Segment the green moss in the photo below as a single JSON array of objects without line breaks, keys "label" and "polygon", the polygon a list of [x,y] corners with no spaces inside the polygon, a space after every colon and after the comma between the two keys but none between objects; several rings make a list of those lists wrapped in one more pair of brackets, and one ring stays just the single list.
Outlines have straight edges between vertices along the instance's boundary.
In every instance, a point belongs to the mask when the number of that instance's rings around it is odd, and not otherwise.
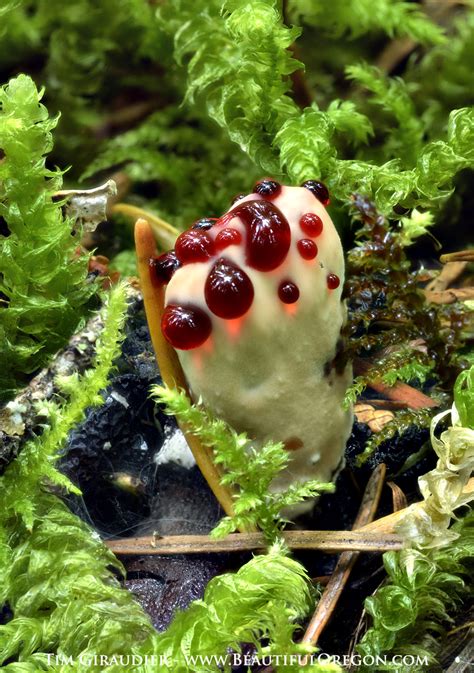
[{"label": "green moss", "polygon": [[71,235],[71,223],[64,219],[60,205],[53,201],[53,194],[61,187],[62,177],[60,171],[46,168],[46,156],[52,147],[52,132],[58,120],[49,117],[46,109],[40,102],[42,95],[29,77],[21,75],[0,89],[0,150],[5,155],[0,162],[0,217],[3,223],[0,239],[0,356],[2,363],[0,373],[0,400],[9,399],[17,387],[25,383],[27,376],[46,363],[49,357],[65,344],[87,312],[91,296],[97,291],[95,284],[86,282],[88,255],[77,253],[78,240]]}]

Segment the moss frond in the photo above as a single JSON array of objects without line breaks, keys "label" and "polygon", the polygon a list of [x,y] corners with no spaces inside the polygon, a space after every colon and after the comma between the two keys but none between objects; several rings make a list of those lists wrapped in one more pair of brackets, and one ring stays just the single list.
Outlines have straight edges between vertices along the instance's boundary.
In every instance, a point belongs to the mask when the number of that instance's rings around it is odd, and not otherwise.
[{"label": "moss frond", "polygon": [[27,75],[20,75],[0,90],[0,154],[5,154],[0,161],[0,216],[7,229],[0,236],[0,357],[2,364],[0,371],[0,402],[8,399],[20,385],[24,385],[29,374],[47,363],[49,357],[65,344],[88,311],[88,302],[97,289],[94,283],[86,283],[88,254],[77,254],[78,241],[71,234],[71,223],[64,219],[60,204],[53,202],[53,194],[61,187],[62,172],[46,168],[46,156],[53,147],[52,131],[59,119],[50,117],[41,102],[43,91],[38,91],[33,81]]},{"label": "moss frond", "polygon": [[269,542],[276,540],[284,523],[280,513],[282,509],[314,497],[323,492],[333,492],[334,484],[312,480],[291,486],[286,490],[278,493],[271,490],[271,483],[275,478],[288,464],[290,459],[282,444],[270,442],[262,446],[254,446],[245,433],[238,433],[222,420],[214,418],[202,405],[192,404],[185,392],[155,385],[152,389],[152,396],[165,406],[166,412],[175,416],[207,446],[213,448],[216,463],[224,468],[222,483],[240,488],[234,504],[235,516],[223,518],[213,532],[214,536],[221,537],[242,527],[259,526]]},{"label": "moss frond", "polygon": [[105,296],[105,311],[104,329],[96,344],[96,354],[93,366],[80,377],[75,374],[59,381],[60,386],[69,400],[64,403],[49,402],[47,406],[48,412],[48,426],[40,436],[26,443],[17,459],[9,465],[5,473],[0,479],[3,488],[0,493],[0,507],[4,521],[11,517],[20,517],[28,528],[32,529],[36,516],[34,494],[39,492],[48,481],[74,490],[73,485],[55,469],[54,463],[70,431],[84,418],[87,408],[102,403],[101,392],[106,386],[114,361],[120,352],[120,342],[123,337],[122,330],[126,314],[126,286],[122,284],[113,287],[109,294]]}]

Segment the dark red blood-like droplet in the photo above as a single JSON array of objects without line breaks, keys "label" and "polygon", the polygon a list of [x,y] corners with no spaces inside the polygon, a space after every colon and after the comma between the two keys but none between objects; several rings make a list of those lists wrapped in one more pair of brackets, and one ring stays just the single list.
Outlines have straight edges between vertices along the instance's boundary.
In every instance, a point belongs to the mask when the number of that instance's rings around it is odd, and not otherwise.
[{"label": "dark red blood-like droplet", "polygon": [[299,223],[302,230],[306,235],[313,237],[317,237],[322,233],[323,227],[323,223],[320,217],[313,213],[306,213],[300,218]]},{"label": "dark red blood-like droplet", "polygon": [[241,233],[237,230],[233,228],[225,228],[216,236],[215,241],[215,248],[218,252],[222,250],[231,245],[239,245],[242,241],[242,237]]},{"label": "dark red blood-like droplet", "polygon": [[189,350],[197,347],[201,345],[207,340],[211,333],[212,329],[212,323],[210,318],[205,311],[196,306],[190,305],[184,306],[171,304],[166,307],[162,317],[161,325],[163,334],[168,341],[174,348],[182,350]]},{"label": "dark red blood-like droplet", "polygon": [[329,192],[326,186],[322,182],[314,180],[308,180],[301,185],[306,188],[313,193],[316,198],[324,205],[326,206],[330,204]]},{"label": "dark red blood-like droplet", "polygon": [[297,242],[297,248],[302,258],[306,260],[312,260],[317,256],[318,250],[317,246],[315,242],[309,239],[302,239]]},{"label": "dark red blood-like droplet", "polygon": [[226,214],[227,219],[237,216],[242,220],[248,231],[246,245],[246,251],[247,263],[252,267],[260,271],[270,271],[278,267],[284,260],[289,250],[291,241],[291,231],[288,222],[283,214],[272,202],[263,200],[251,200],[237,206]]},{"label": "dark red blood-like droplet", "polygon": [[152,280],[154,284],[163,285],[169,282],[175,272],[181,265],[174,252],[167,252],[158,257],[150,259],[149,263]]},{"label": "dark red blood-like droplet", "polygon": [[327,284],[328,288],[332,290],[337,288],[340,284],[340,280],[338,276],[336,274],[330,273],[327,277]]},{"label": "dark red blood-like droplet", "polygon": [[216,222],[218,218],[203,218],[199,220],[198,220],[193,224],[192,229],[204,230],[208,230],[212,228]]},{"label": "dark red blood-like droplet", "polygon": [[254,289],[251,280],[243,270],[231,261],[225,258],[219,258],[212,268],[206,281],[204,290],[206,302],[210,310],[216,315],[225,319],[232,319],[242,317],[249,309],[254,299]]},{"label": "dark red blood-like droplet", "polygon": [[293,282],[289,281],[282,281],[279,286],[278,291],[278,295],[281,301],[286,304],[292,304],[296,302],[299,298],[300,294],[299,289]]},{"label": "dark red blood-like droplet", "polygon": [[238,194],[233,198],[231,203],[233,204],[242,199],[245,198],[246,194]]},{"label": "dark red blood-like droplet", "polygon": [[203,262],[210,258],[214,253],[214,243],[211,237],[204,231],[197,229],[191,229],[181,234],[178,238],[175,245],[175,252],[178,259],[182,264],[186,264],[198,262]]},{"label": "dark red blood-like droplet", "polygon": [[268,198],[274,198],[280,194],[282,187],[282,185],[276,181],[269,179],[265,179],[256,183],[253,188],[253,192],[257,193],[261,196]]}]

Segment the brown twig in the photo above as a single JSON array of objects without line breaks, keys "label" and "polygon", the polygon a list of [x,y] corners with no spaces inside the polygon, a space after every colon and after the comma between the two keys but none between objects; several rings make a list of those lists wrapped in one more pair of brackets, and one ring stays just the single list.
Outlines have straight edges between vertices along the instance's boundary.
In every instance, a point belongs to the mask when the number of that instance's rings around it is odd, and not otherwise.
[{"label": "brown twig", "polygon": [[449,667],[446,671],[446,673],[469,673],[469,671],[472,671],[472,664],[474,657],[474,640],[472,637],[464,648],[455,658],[453,663]]},{"label": "brown twig", "polygon": [[455,262],[448,262],[443,266],[438,274],[425,286],[425,292],[442,291],[448,288],[464,271],[467,265],[467,261],[457,261]]},{"label": "brown twig", "polygon": [[[206,553],[233,552],[264,550],[268,545],[262,533],[256,532],[231,534],[221,540],[217,540],[205,535],[170,535],[156,538],[149,536],[106,541],[106,545],[115,553],[122,555],[160,555]],[[401,549],[403,545],[401,537],[393,534],[386,534],[382,535],[355,531],[288,531],[282,534],[284,539],[290,549],[321,550],[328,553],[337,553],[348,550],[360,552],[382,552]]]},{"label": "brown twig", "polygon": [[[359,553],[358,551],[346,551],[341,554],[334,571],[325,589],[303,638],[304,643],[316,644],[324,628],[333,614],[335,607],[347,581]],[[352,529],[355,531],[373,520],[379,503],[386,472],[386,466],[382,462],[373,472],[366,487],[360,508]]]},{"label": "brown twig", "polygon": [[[167,386],[173,388],[180,388],[188,392],[186,380],[175,351],[165,339],[161,329],[161,320],[164,308],[164,292],[163,287],[153,284],[150,273],[150,261],[157,253],[155,241],[151,227],[148,221],[144,219],[138,219],[135,226],[135,239],[138,267],[146,314],[151,338],[162,379]],[[193,434],[184,425],[180,424],[181,429],[195,458],[197,464],[208,484],[227,515],[233,516],[233,493],[220,483],[221,475],[213,459],[212,449],[203,445],[197,437]]]},{"label": "brown twig", "polygon": [[440,259],[441,263],[446,264],[452,262],[459,262],[464,261],[469,262],[474,261],[474,249],[469,249],[467,250],[459,251],[445,254],[441,255]]},{"label": "brown twig", "polygon": [[431,292],[426,290],[424,291],[427,301],[436,304],[450,304],[458,301],[462,301],[474,299],[474,287],[466,287],[464,288],[452,288],[442,291],[437,292],[435,291]]}]

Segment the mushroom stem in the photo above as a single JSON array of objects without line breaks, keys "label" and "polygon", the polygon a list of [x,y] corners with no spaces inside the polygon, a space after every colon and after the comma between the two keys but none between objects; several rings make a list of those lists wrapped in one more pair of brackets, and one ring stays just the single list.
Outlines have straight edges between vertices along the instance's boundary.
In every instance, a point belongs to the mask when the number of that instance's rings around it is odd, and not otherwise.
[{"label": "mushroom stem", "polygon": [[[150,261],[157,253],[155,241],[150,223],[146,219],[139,218],[135,225],[135,239],[138,268],[146,315],[152,342],[161,376],[164,383],[171,388],[182,388],[189,394],[187,383],[176,353],[163,336],[161,328],[161,320],[164,309],[164,292],[162,287],[155,286],[152,281],[150,273]],[[234,516],[233,499],[233,494],[230,489],[220,483],[221,474],[214,462],[212,449],[204,446],[196,436],[191,433],[185,426],[180,424],[181,429],[192,452],[198,466],[211,489],[225,512],[229,516]]]}]

